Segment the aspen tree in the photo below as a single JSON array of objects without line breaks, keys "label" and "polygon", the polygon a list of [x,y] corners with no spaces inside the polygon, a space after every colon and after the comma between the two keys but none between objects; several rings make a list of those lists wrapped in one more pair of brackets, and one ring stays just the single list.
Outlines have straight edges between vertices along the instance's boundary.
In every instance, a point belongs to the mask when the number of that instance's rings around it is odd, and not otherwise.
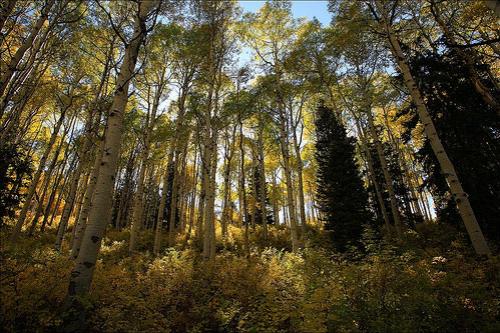
[{"label": "aspen tree", "polygon": [[94,195],[94,201],[92,205],[79,252],[71,276],[68,290],[69,304],[75,307],[76,315],[68,324],[68,330],[81,326],[85,318],[82,308],[78,306],[77,297],[86,295],[89,290],[102,238],[108,222],[111,204],[113,187],[121,142],[124,111],[128,100],[128,90],[131,78],[133,77],[140,48],[148,32],[147,22],[158,5],[160,1],[139,1],[134,20],[134,31],[130,40],[125,46],[125,55],[118,74],[117,85],[108,117],[108,122],[105,134],[102,160],[97,177]]},{"label": "aspen tree", "polygon": [[368,5],[380,27],[386,36],[390,49],[399,69],[403,75],[405,84],[416,106],[419,118],[423,125],[425,133],[430,143],[432,149],[437,159],[448,184],[450,191],[457,206],[459,213],[466,228],[474,248],[477,254],[482,255],[490,256],[491,253],[475,215],[467,195],[464,191],[453,164],[449,158],[439,137],[431,117],[426,107],[424,99],[412,74],[399,40],[391,24],[389,14],[379,1],[376,1],[374,6],[370,2]]},{"label": "aspen tree", "polygon": [[[24,55],[30,47],[32,47],[34,41],[37,36],[47,20],[50,12],[56,1],[54,0],[49,0],[42,9],[39,17],[32,28],[28,36],[24,41],[22,45],[18,48],[16,52],[11,59],[8,65],[6,70],[0,77],[0,96],[4,96],[3,95],[12,77],[16,71],[17,67]],[[2,99],[1,106],[4,102]]]},{"label": "aspen tree", "polygon": [[261,218],[263,230],[263,236],[264,240],[267,240],[268,234],[267,216],[266,201],[266,185],[265,164],[264,141],[264,121],[263,117],[261,113],[258,113],[258,128],[257,147],[257,151],[258,155],[257,157],[259,172],[259,179],[257,180],[259,183],[260,192],[258,193],[261,212]]},{"label": "aspen tree", "polygon": [[70,90],[69,97],[64,96],[60,98],[61,112],[58,120],[53,130],[49,141],[46,149],[40,160],[39,165],[37,171],[33,177],[32,182],[28,191],[24,204],[20,213],[13,231],[11,237],[11,242],[15,243],[21,231],[23,226],[29,209],[31,205],[31,202],[35,194],[37,184],[40,179],[48,157],[56,140],[59,130],[62,125],[65,118],[67,112],[73,103],[72,88]]},{"label": "aspen tree", "polygon": [[169,172],[173,162],[174,152],[174,143],[171,143],[170,150],[168,154],[167,163],[165,167],[163,178],[163,184],[161,194],[160,204],[158,210],[158,212],[155,229],[155,234],[153,248],[153,254],[158,255],[161,249],[161,241],[162,231],[164,219],[165,210],[167,203],[167,196],[169,184],[168,183],[169,176]]},{"label": "aspen tree", "polygon": [[135,249],[138,233],[143,224],[142,216],[143,210],[143,200],[145,176],[146,170],[149,165],[150,146],[151,136],[155,124],[157,111],[166,82],[165,78],[166,70],[162,69],[160,73],[154,94],[151,110],[147,110],[146,121],[144,126],[143,145],[140,161],[140,165],[139,174],[137,180],[137,189],[134,197],[133,210],[133,214],[131,224],[129,248],[129,252],[132,253]]}]

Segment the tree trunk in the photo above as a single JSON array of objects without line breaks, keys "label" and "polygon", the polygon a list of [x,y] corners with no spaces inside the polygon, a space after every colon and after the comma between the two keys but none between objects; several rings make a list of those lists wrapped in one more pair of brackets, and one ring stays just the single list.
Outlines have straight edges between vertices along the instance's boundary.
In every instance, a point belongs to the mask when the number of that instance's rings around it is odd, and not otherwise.
[{"label": "tree trunk", "polygon": [[197,156],[198,151],[195,146],[195,151],[193,161],[193,185],[190,204],[189,213],[189,225],[187,233],[184,242],[183,249],[186,246],[188,241],[191,236],[192,231],[194,224],[195,213],[196,199],[196,191],[198,183],[198,181]]},{"label": "tree trunk", "polygon": [[395,226],[396,232],[399,238],[401,238],[402,234],[400,214],[396,197],[393,186],[393,182],[392,175],[390,174],[385,155],[382,145],[379,139],[375,127],[371,107],[370,105],[367,109],[368,124],[370,133],[374,141],[377,153],[381,166],[384,178],[388,192],[390,201],[392,215]]},{"label": "tree trunk", "polygon": [[120,152],[124,111],[128,100],[128,90],[130,81],[134,74],[135,68],[140,47],[147,33],[146,20],[152,10],[158,3],[157,1],[139,1],[138,6],[138,12],[135,19],[133,36],[130,42],[126,45],[124,58],[120,68],[117,80],[117,86],[109,113],[107,126],[105,134],[103,154],[100,168],[98,173],[93,202],[83,237],[80,250],[76,259],[76,264],[71,274],[68,295],[70,303],[76,309],[76,316],[69,321],[68,330],[84,326],[85,314],[83,307],[79,303],[78,298],[88,293],[90,287],[97,258],[101,243],[111,212],[113,184],[115,180],[117,164]]},{"label": "tree trunk", "polygon": [[299,211],[301,222],[303,237],[305,237],[307,221],[305,211],[305,202],[303,180],[303,161],[301,156],[300,145],[296,132],[296,126],[293,126],[293,134],[292,139],[295,152],[295,156],[297,161],[297,179],[298,193]]},{"label": "tree trunk", "polygon": [[387,214],[387,211],[385,203],[383,199],[382,193],[377,180],[374,166],[373,161],[370,150],[369,150],[365,134],[360,124],[359,125],[359,120],[356,116],[355,121],[356,127],[358,131],[361,141],[360,139],[361,146],[366,156],[369,174],[372,179],[376,194],[377,198],[384,222],[388,233],[391,230],[389,218]]},{"label": "tree trunk", "polygon": [[102,158],[102,152],[104,148],[104,140],[97,143],[97,147],[94,159],[94,164],[92,168],[91,173],[90,180],[85,191],[81,210],[80,215],[76,224],[75,225],[75,230],[73,242],[71,250],[71,258],[76,259],[80,250],[81,244],[86,226],[93,199],[94,192],[96,185]]},{"label": "tree trunk", "polygon": [[491,253],[475,216],[467,195],[464,191],[453,164],[449,158],[441,142],[431,117],[429,114],[422,95],[414,79],[399,42],[391,26],[387,23],[386,18],[382,18],[381,24],[387,35],[391,51],[397,62],[399,68],[403,75],[405,84],[410,92],[412,99],[416,106],[419,117],[424,127],[425,134],[429,140],[432,149],[439,163],[441,169],[446,179],[451,192],[475,250],[477,254],[490,256]]},{"label": "tree trunk", "polygon": [[221,220],[222,237],[225,239],[227,235],[227,226],[229,218],[228,216],[229,210],[229,203],[231,195],[231,181],[230,177],[231,173],[231,164],[234,154],[234,144],[236,137],[236,131],[237,127],[236,123],[233,127],[231,137],[227,139],[224,151],[225,151],[224,179],[223,182],[223,204]]},{"label": "tree trunk", "polygon": [[56,251],[60,251],[64,236],[69,220],[72,211],[74,206],[76,196],[82,170],[82,165],[81,160],[76,170],[73,175],[70,185],[69,191],[65,201],[65,203],[62,216],[61,217],[54,247]]},{"label": "tree trunk", "polygon": [[[272,204],[273,208],[273,217],[275,226],[278,226],[279,224],[279,210],[278,201],[273,195],[273,200]],[[276,176],[275,172],[272,172],[272,182],[273,190],[275,191],[277,187]]]},{"label": "tree trunk", "polygon": [[33,178],[27,195],[23,206],[11,236],[11,242],[15,243],[21,231],[25,221],[27,213],[36,190],[36,187],[43,171],[45,164],[55,142],[59,131],[65,117],[66,112],[70,108],[72,100],[71,96],[70,102],[62,108],[60,116],[54,128],[50,138],[46,149],[40,160],[38,168]]},{"label": "tree trunk", "polygon": [[[41,226],[40,228],[40,232],[44,233],[46,225],[51,226],[52,226],[54,220],[59,210],[60,204],[61,201],[64,195],[64,192],[66,188],[67,183],[67,179],[65,177],[60,187],[59,193],[53,210],[49,221],[43,221]],[[61,171],[64,172],[64,171],[65,170]]]},{"label": "tree trunk", "polygon": [[[66,127],[60,139],[60,142],[57,147],[50,165],[44,175],[44,181],[42,195],[40,196],[40,200],[37,206],[35,217],[33,219],[28,234],[32,235],[34,232],[40,216],[43,210],[45,197],[46,194],[51,181],[52,174],[55,168],[67,135],[71,127],[71,133],[69,141],[71,141],[73,137],[74,123],[72,119],[72,124]],[[68,155],[69,151],[69,147],[67,147],[61,164],[64,168]],[[73,119],[76,119],[74,116]]]},{"label": "tree trunk", "polygon": [[[43,8],[41,12],[40,16],[27,37],[11,59],[7,67],[5,72],[1,75],[0,80],[0,96],[4,96],[3,95],[12,77],[17,69],[17,67],[22,58],[28,49],[32,46],[35,39],[47,19],[48,19],[49,13],[55,2],[55,0],[49,0]],[[4,101],[3,100],[1,104],[3,105]],[[0,114],[0,118],[1,116],[4,114]]]},{"label": "tree trunk", "polygon": [[410,193],[411,199],[411,203],[414,209],[414,213],[421,217],[421,218],[425,218],[419,205],[415,187],[413,183],[413,180],[407,165],[404,152],[400,148],[391,128],[386,110],[384,108],[384,117],[386,128],[388,135],[389,139],[397,154],[400,168],[403,172],[403,175],[406,180],[407,185]]},{"label": "tree trunk", "polygon": [[294,190],[292,180],[290,164],[290,159],[288,139],[288,135],[286,129],[286,120],[285,111],[281,106],[279,111],[280,115],[280,122],[279,126],[280,132],[280,143],[282,155],[283,163],[283,168],[285,176],[285,181],[287,189],[287,194],[288,208],[290,223],[291,240],[292,244],[292,251],[295,252],[298,250],[297,223],[296,216],[296,212],[294,196]]},{"label": "tree trunk", "polygon": [[246,179],[245,174],[245,155],[244,144],[243,125],[243,121],[240,114],[238,115],[239,123],[239,139],[240,161],[240,189],[239,187],[240,195],[240,209],[241,221],[245,228],[244,235],[244,239],[245,249],[247,257],[251,256],[250,255],[249,230],[248,212],[245,188]]},{"label": "tree trunk", "polygon": [[163,92],[165,71],[163,71],[155,93],[151,113],[148,112],[144,130],[143,145],[139,174],[137,180],[137,189],[134,198],[133,214],[131,224],[130,234],[129,253],[134,251],[136,244],[137,235],[144,221],[142,220],[144,187],[145,172],[149,165],[150,138],[155,124],[157,110],[160,102],[160,98]]},{"label": "tree trunk", "polygon": [[257,143],[258,156],[258,160],[259,174],[260,176],[258,180],[260,184],[260,191],[259,196],[261,211],[261,216],[263,231],[263,236],[264,240],[267,240],[268,234],[267,218],[266,203],[266,185],[265,170],[264,139],[264,125],[263,120],[261,115],[259,115],[259,129]]},{"label": "tree trunk", "polygon": [[45,226],[47,224],[51,210],[53,210],[54,202],[54,200],[58,191],[60,187],[61,180],[65,171],[65,163],[60,166],[60,167],[57,171],[55,180],[54,180],[49,198],[43,214],[42,226]]},{"label": "tree trunk", "polygon": [[153,247],[153,252],[156,256],[159,254],[161,247],[161,240],[165,209],[166,207],[167,201],[168,185],[169,171],[171,167],[173,162],[174,148],[174,143],[172,143],[168,157],[166,168],[163,178],[162,196],[161,197],[160,202],[155,229],[155,235]]}]

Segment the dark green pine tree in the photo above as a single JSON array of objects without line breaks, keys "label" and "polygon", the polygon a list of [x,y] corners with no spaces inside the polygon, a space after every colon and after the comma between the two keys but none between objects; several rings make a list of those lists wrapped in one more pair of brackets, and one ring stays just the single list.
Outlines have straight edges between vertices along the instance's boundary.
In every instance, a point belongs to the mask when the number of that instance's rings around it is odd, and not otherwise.
[{"label": "dark green pine tree", "polygon": [[272,208],[270,199],[268,194],[267,187],[267,182],[265,182],[264,188],[261,188],[261,184],[259,180],[261,173],[258,166],[252,168],[253,175],[250,180],[250,195],[256,202],[255,210],[251,214],[255,214],[255,223],[261,225],[262,223],[262,211],[263,207],[261,206],[260,199],[263,190],[264,191],[265,201],[266,220],[267,224],[274,224],[274,220],[272,214]]},{"label": "dark green pine tree", "polygon": [[370,216],[367,210],[368,204],[368,196],[361,179],[354,157],[354,139],[347,136],[345,128],[339,121],[333,111],[321,103],[317,110],[315,123],[316,127],[316,158],[318,166],[317,175],[317,202],[326,231],[330,232],[335,247],[340,251],[345,251],[349,245],[357,245],[362,233],[363,225],[370,221]]}]

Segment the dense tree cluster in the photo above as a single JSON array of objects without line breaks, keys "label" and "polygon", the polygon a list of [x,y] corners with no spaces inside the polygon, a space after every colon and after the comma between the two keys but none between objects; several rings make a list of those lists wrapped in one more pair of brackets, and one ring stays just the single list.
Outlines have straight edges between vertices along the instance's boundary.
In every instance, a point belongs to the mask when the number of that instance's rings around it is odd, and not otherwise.
[{"label": "dense tree cluster", "polygon": [[[446,294],[447,285],[437,285],[446,259],[425,263],[430,252],[439,259],[444,249],[453,249],[456,261],[472,269],[494,266],[500,237],[500,117],[498,1],[424,0],[328,0],[331,24],[293,17],[291,1],[263,1],[259,11],[245,13],[236,0],[136,0],[132,1],[74,0],[4,0],[0,10],[0,258],[7,269],[0,272],[9,282],[17,296],[18,283],[41,272],[39,260],[54,269],[53,282],[60,308],[54,316],[34,314],[23,328],[11,303],[2,308],[3,324],[10,331],[37,329],[128,331],[259,331],[257,319],[248,319],[257,326],[247,327],[244,319],[252,306],[246,303],[256,295],[238,297],[231,319],[225,322],[187,307],[177,323],[165,323],[175,305],[156,306],[169,312],[152,315],[153,326],[103,327],[102,317],[120,317],[101,303],[93,313],[88,305],[95,293],[101,297],[113,292],[102,286],[107,273],[145,284],[130,291],[135,296],[169,293],[156,290],[155,279],[165,284],[161,271],[168,271],[185,289],[208,287],[199,294],[209,299],[213,279],[245,278],[250,282],[235,286],[223,279],[223,288],[257,288],[256,278],[242,268],[244,260],[260,279],[259,286],[279,295],[281,282],[287,295],[296,295],[327,317],[310,318],[307,304],[300,304],[301,313],[278,319],[273,331],[450,331],[451,322],[435,328],[410,326],[428,319],[416,318],[433,306],[422,299],[425,309],[407,308],[409,326],[393,325],[388,311],[385,326],[372,320],[379,310],[353,310],[356,316],[332,319],[329,313],[347,311],[340,299],[349,299],[353,309],[374,306],[368,288],[359,299],[351,288],[366,269],[376,291],[384,273],[391,275],[409,264],[403,279],[419,278],[433,298],[435,290]],[[483,310],[485,320],[499,311],[488,296],[474,304],[466,294],[456,297],[471,313],[464,314],[446,302],[445,308],[474,322]],[[344,289],[323,299],[325,290],[335,279]],[[450,263],[450,273],[461,286],[467,279]],[[464,321],[454,329],[486,329]],[[389,277],[390,284],[401,301],[401,287]],[[484,274],[475,280],[497,290]],[[409,259],[410,247],[422,257],[421,261]],[[200,322],[200,327],[187,326],[191,316]],[[316,300],[332,307],[318,310]],[[119,282],[120,298],[128,286]],[[265,301],[255,313],[264,316]],[[384,254],[394,266],[384,266]],[[283,275],[273,279],[273,268]],[[233,271],[220,268],[234,263]],[[152,280],[141,281],[143,272]],[[468,291],[484,291],[474,285]],[[266,301],[279,308],[274,298]]]}]

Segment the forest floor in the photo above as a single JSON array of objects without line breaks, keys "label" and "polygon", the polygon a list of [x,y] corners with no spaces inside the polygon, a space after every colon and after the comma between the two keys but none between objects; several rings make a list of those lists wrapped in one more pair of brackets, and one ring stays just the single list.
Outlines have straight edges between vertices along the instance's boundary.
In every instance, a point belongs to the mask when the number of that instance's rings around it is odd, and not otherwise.
[{"label": "forest floor", "polygon": [[[272,230],[266,248],[260,243],[258,229],[251,241],[255,246],[248,258],[243,251],[243,231],[237,228],[230,228],[232,236],[223,243],[219,240],[217,257],[212,262],[203,260],[191,242],[184,248],[168,248],[157,258],[146,250],[152,248],[153,236],[145,231],[139,247],[144,251],[132,256],[127,255],[129,231],[109,231],[101,249],[90,298],[85,302],[88,308],[90,326],[94,332],[479,332],[500,332],[500,271],[497,258],[486,260],[475,259],[463,234],[441,225],[437,227],[430,225],[405,233],[403,241],[396,243],[378,238],[369,230],[365,232],[363,251],[353,250],[345,254],[335,253],[317,231],[311,230],[306,247],[297,254],[289,253],[286,231]],[[4,332],[54,332],[64,318],[63,305],[72,264],[65,250],[60,254],[51,249],[55,236],[48,235],[22,240],[15,250],[7,246],[7,233],[4,229],[0,251],[0,326]]]}]

